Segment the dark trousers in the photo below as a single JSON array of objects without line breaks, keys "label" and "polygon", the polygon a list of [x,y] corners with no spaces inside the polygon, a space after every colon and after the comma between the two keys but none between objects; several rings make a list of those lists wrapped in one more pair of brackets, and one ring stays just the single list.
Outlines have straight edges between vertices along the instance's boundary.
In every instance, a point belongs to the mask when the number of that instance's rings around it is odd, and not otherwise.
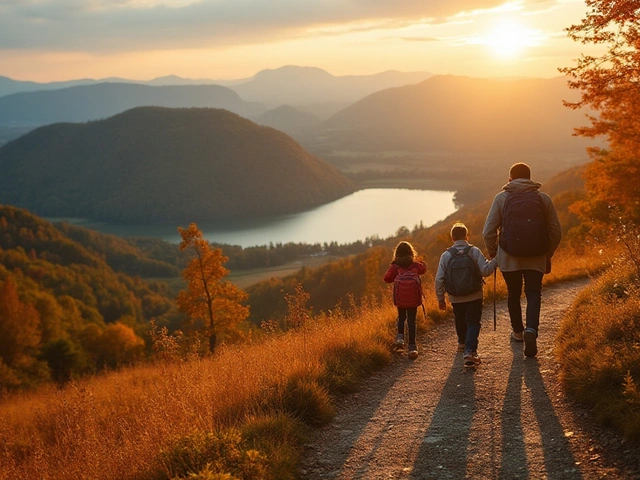
[{"label": "dark trousers", "polygon": [[406,320],[408,328],[408,344],[409,348],[416,346],[416,325],[417,307],[407,308],[402,308],[398,307],[398,316],[397,323],[398,333],[404,334],[404,325]]},{"label": "dark trousers", "polygon": [[[506,283],[508,292],[508,307],[512,328],[514,332],[518,333],[522,332],[525,328],[531,328],[538,332],[541,306],[541,294],[543,273],[535,270],[519,270],[521,271],[501,272]],[[527,302],[525,325],[523,322],[521,303],[522,289],[524,281],[524,290]]]},{"label": "dark trousers", "polygon": [[481,321],[483,302],[482,298],[468,302],[452,303],[455,321],[456,331],[458,338],[458,343],[465,343],[465,353],[477,351],[478,345],[478,339],[481,327]]}]

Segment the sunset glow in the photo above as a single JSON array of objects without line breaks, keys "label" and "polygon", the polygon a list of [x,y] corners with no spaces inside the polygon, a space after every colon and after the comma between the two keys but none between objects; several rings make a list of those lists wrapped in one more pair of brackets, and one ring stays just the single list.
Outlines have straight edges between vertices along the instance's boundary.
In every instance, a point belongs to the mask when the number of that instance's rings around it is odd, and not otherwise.
[{"label": "sunset glow", "polygon": [[495,24],[492,30],[487,34],[486,43],[496,55],[504,57],[511,57],[521,54],[526,47],[530,46],[530,35],[522,25],[515,21],[508,19],[503,19]]},{"label": "sunset glow", "polygon": [[[544,2],[529,0],[485,0],[458,2],[403,2],[401,9],[391,0],[375,2],[315,2],[312,8],[300,8],[299,0],[283,0],[274,4],[252,0],[221,2],[210,0],[121,0],[115,5],[105,0],[77,2],[70,9],[65,0],[49,0],[45,2],[9,2],[0,4],[0,76],[42,82],[87,78],[117,77],[144,80],[167,75],[176,75],[186,78],[234,79],[251,77],[261,70],[278,68],[284,65],[316,66],[336,76],[373,74],[389,70],[414,71],[482,77],[500,75],[557,76],[559,67],[568,65],[583,52],[564,32],[565,28],[579,21],[584,13],[584,2],[580,0],[552,0]],[[536,55],[542,50],[532,47],[544,47],[544,55]]]}]

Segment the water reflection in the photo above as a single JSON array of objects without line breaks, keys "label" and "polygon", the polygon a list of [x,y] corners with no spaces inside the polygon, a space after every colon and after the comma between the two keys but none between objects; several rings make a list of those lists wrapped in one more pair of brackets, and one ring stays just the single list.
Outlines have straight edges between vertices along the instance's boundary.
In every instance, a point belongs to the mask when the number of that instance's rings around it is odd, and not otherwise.
[{"label": "water reflection", "polygon": [[[205,238],[213,242],[238,245],[245,247],[291,242],[318,243],[332,242],[349,243],[375,236],[385,238],[394,235],[400,227],[412,228],[421,223],[425,226],[431,225],[456,211],[453,199],[454,192],[400,189],[387,189],[378,188],[361,190],[335,201],[302,213],[250,220],[236,220],[212,223],[198,224]],[[123,226],[93,223],[74,222],[86,227],[121,236],[152,236],[178,244],[180,238],[176,226]]]}]

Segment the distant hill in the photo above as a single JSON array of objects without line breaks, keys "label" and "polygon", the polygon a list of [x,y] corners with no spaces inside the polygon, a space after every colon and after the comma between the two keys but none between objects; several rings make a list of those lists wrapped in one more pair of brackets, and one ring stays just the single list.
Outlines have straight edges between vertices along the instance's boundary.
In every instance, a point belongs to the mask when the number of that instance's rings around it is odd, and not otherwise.
[{"label": "distant hill", "polygon": [[4,76],[0,76],[0,97],[16,93],[26,92],[56,90],[75,86],[86,85],[93,85],[101,83],[126,83],[155,86],[174,85],[224,85],[247,81],[247,79],[243,79],[231,81],[207,79],[196,79],[184,78],[174,75],[169,75],[148,80],[133,80],[116,77],[112,77],[101,79],[79,79],[66,81],[46,82],[39,82],[15,80]]},{"label": "distant hill", "polygon": [[103,83],[99,84],[77,86],[56,90],[12,94],[0,98],[0,125],[32,125],[36,126],[59,122],[80,122],[106,118],[138,106],[156,106],[176,108],[197,107],[223,108],[244,116],[255,115],[264,112],[265,108],[257,104],[244,101],[233,91],[226,87],[215,85],[185,86],[152,86],[121,83]]},{"label": "distant hill", "polygon": [[295,135],[301,131],[307,130],[316,126],[320,123],[320,119],[316,115],[296,109],[288,105],[284,105],[268,111],[254,118],[257,123],[275,128],[291,135]]},{"label": "distant hill", "polygon": [[573,128],[585,124],[584,112],[573,111],[563,106],[562,101],[575,98],[576,92],[568,89],[565,78],[503,80],[448,76],[435,76],[416,85],[393,88],[374,93],[338,113],[324,122],[316,136],[320,135],[325,143],[336,149],[367,151],[398,151],[457,152],[489,155],[506,153],[569,153],[584,152],[586,146],[594,141],[572,137]]},{"label": "distant hill", "polygon": [[389,71],[371,75],[334,76],[322,69],[313,67],[286,66],[277,69],[261,71],[246,83],[229,86],[245,100],[258,102],[273,106],[290,105],[296,107],[315,104],[349,104],[361,99],[374,92],[392,87],[415,84],[433,76],[427,72],[405,72]]},{"label": "distant hill", "polygon": [[[0,97],[18,93],[58,90],[79,86],[93,86],[104,83],[134,84],[144,86],[198,86],[211,85],[226,86],[237,92],[244,101],[263,103],[271,109],[282,105],[307,106],[306,110],[325,118],[354,102],[373,92],[392,87],[418,83],[433,75],[427,72],[410,72],[388,71],[370,75],[334,76],[323,70],[315,67],[286,66],[271,70],[264,70],[249,78],[220,80],[203,78],[195,79],[169,75],[148,80],[134,80],[115,77],[101,80],[85,79],[43,83],[15,80],[0,75]],[[128,108],[145,105],[176,107],[209,107],[226,108],[242,115],[249,115],[246,111],[227,105],[216,105],[207,103],[191,104],[166,104],[156,103],[129,104]],[[98,117],[82,118],[60,118],[55,121],[80,121],[97,118],[102,118],[124,111],[120,109]],[[4,121],[0,115],[0,125]],[[0,102],[0,111],[4,108]],[[261,112],[253,111],[253,115]]]},{"label": "distant hill", "polygon": [[39,128],[0,148],[0,202],[26,208],[39,215],[54,217],[78,217],[117,223],[174,223],[182,226],[192,221],[207,221],[288,213],[302,210],[334,200],[355,191],[352,182],[323,160],[310,154],[284,133],[261,126],[223,109],[172,109],[156,107],[140,107],[104,120],[80,124],[61,123]]}]

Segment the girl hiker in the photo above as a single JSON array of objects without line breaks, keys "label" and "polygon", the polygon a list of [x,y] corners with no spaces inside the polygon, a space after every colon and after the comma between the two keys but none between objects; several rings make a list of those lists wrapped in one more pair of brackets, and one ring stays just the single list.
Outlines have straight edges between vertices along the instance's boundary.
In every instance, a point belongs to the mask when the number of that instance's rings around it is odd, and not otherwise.
[{"label": "girl hiker", "polygon": [[426,274],[426,265],[418,256],[410,242],[402,241],[395,248],[394,257],[383,279],[387,283],[394,283],[393,300],[398,310],[396,346],[404,346],[404,327],[406,319],[408,327],[408,358],[415,359],[418,355],[416,340],[416,318],[418,306],[422,305],[423,296],[420,275]]},{"label": "girl hiker", "polygon": [[463,352],[463,359],[465,367],[474,367],[482,362],[477,352],[478,338],[480,332],[483,301],[483,277],[489,276],[495,271],[497,264],[495,259],[488,261],[478,248],[468,243],[468,229],[464,224],[459,222],[454,224],[451,230],[451,236],[454,245],[441,255],[435,281],[436,296],[441,310],[446,310],[445,293],[447,293],[454,312],[456,331],[458,338],[458,350]]}]

